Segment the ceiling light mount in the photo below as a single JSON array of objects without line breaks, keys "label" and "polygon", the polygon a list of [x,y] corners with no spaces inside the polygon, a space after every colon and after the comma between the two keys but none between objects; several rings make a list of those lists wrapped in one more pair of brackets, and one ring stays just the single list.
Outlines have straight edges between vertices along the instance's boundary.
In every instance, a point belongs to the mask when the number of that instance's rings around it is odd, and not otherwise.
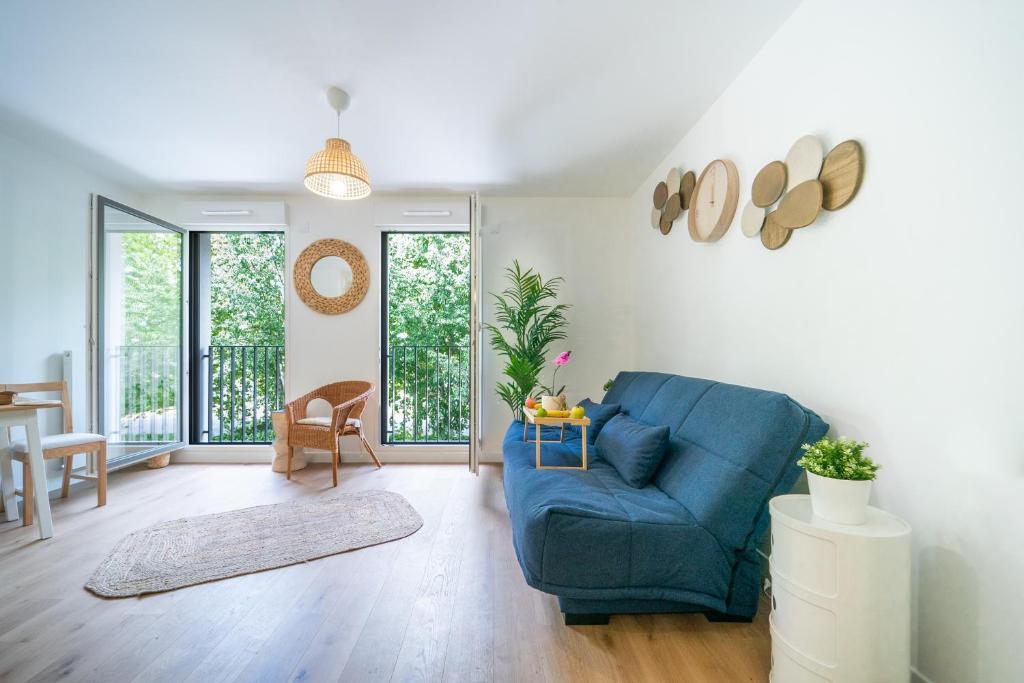
[{"label": "ceiling light mount", "polygon": [[327,102],[338,116],[338,132],[337,137],[327,139],[324,149],[313,154],[307,163],[304,180],[304,185],[312,192],[329,198],[347,200],[361,199],[369,195],[372,191],[367,171],[361,160],[352,152],[350,143],[340,137],[340,119],[342,111],[348,110],[351,100],[347,92],[337,87],[332,87],[327,90]]}]

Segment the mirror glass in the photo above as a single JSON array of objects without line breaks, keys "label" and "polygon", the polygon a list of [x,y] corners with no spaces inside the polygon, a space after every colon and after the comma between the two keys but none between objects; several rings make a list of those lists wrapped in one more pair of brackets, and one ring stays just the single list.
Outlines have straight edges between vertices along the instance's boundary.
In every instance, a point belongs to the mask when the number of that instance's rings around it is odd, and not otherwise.
[{"label": "mirror glass", "polygon": [[333,298],[343,295],[351,287],[353,276],[352,269],[345,260],[337,256],[327,256],[318,260],[314,265],[311,271],[311,283],[316,292],[323,297]]}]

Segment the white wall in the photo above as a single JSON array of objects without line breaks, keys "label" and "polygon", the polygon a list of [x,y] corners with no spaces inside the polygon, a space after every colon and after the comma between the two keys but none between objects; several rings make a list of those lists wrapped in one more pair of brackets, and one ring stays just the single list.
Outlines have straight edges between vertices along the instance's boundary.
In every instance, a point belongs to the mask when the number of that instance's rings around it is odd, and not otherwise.
[{"label": "white wall", "polygon": [[[558,374],[567,383],[570,400],[600,395],[603,382],[631,361],[628,351],[629,279],[622,272],[625,236],[622,231],[628,206],[627,199],[482,198],[482,281],[484,293],[502,289],[503,269],[517,257],[523,265],[538,268],[545,277],[561,275],[567,279],[562,300],[573,305],[566,348],[574,351],[573,361]],[[365,201],[343,202],[302,194],[258,199],[285,202],[288,208],[287,249],[286,393],[289,400],[327,382],[343,379],[364,379],[379,384],[381,231],[374,225],[376,203],[413,200],[409,197],[374,195]],[[333,316],[316,313],[303,304],[291,287],[292,265],[305,246],[321,238],[343,239],[360,248],[370,267],[370,288],[363,302],[346,314]],[[497,400],[493,389],[502,365],[488,347],[484,359],[483,459],[500,461],[502,438],[510,420],[508,410]],[[465,460],[463,448],[398,446],[377,450],[383,460],[393,461]],[[182,201],[195,200],[195,196],[163,195],[145,197],[144,210],[173,222]],[[364,426],[375,451],[379,446],[379,402],[375,398],[364,411]],[[355,439],[342,441],[345,459],[365,460]],[[210,458],[209,449],[192,449],[202,455],[186,457]],[[491,320],[491,303],[486,304],[485,317]],[[245,201],[246,197],[221,197],[217,199]],[[238,457],[252,458],[251,448]]]},{"label": "white wall", "polygon": [[[1022,305],[1024,234],[1017,219],[1024,116],[1020,70],[1024,54],[1018,34],[1024,15],[1018,3],[831,2],[805,2],[633,196],[628,230],[633,246],[636,366],[784,391],[822,414],[837,434],[871,442],[870,454],[883,464],[872,502],[907,518],[915,530],[915,659],[917,671],[936,682],[1024,680],[1020,617],[1024,603],[1024,506],[1024,428],[1018,391],[1024,382],[1024,309]],[[807,133],[819,134],[829,147],[847,138],[859,138],[866,152],[866,178],[858,196],[845,208],[794,234],[789,244],[776,253],[743,236],[737,222],[718,244],[692,243],[682,223],[666,238],[648,227],[651,190],[671,164],[698,170],[716,156],[734,159],[741,175],[741,209],[758,168],[783,157],[792,141]]]},{"label": "white wall", "polygon": [[[573,403],[589,396],[598,402],[603,395],[602,385],[620,370],[632,366],[630,339],[632,300],[627,254],[629,237],[621,228],[628,212],[628,201],[621,199],[484,198],[482,220],[482,287],[484,294],[484,320],[494,322],[493,292],[500,292],[506,285],[504,270],[517,258],[523,268],[532,267],[546,279],[558,276],[566,278],[558,301],[569,304],[567,339],[552,349],[552,358],[563,350],[572,350],[571,362],[558,373],[558,384],[566,383],[567,398]],[[483,423],[485,436],[482,451],[489,459],[500,460],[502,439],[511,418],[509,408],[498,399],[493,386],[502,379],[503,360],[487,346],[483,366]],[[550,365],[542,376],[543,383],[550,383]]]},{"label": "white wall", "polygon": [[[90,194],[94,192],[131,205],[139,198],[133,191],[38,146],[24,142],[16,132],[0,130],[0,312],[0,384],[62,379],[62,351],[73,351],[72,399],[74,427],[81,430],[90,429],[89,410],[87,338],[90,285],[88,278],[91,221]],[[60,411],[43,411],[42,426],[51,434],[61,430]],[[59,468],[59,462],[47,463],[51,474]]]}]

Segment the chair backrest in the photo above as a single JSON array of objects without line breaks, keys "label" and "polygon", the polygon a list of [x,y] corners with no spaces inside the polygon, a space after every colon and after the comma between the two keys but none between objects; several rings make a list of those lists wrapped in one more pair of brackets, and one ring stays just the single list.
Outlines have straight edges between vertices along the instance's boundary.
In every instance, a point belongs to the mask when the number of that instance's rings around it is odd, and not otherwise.
[{"label": "chair backrest", "polygon": [[[315,399],[322,399],[327,401],[333,408],[362,395],[370,396],[376,388],[372,382],[364,381],[341,381],[319,387],[291,402],[294,407],[296,419],[306,418],[306,408],[309,402]],[[365,400],[352,408],[348,415],[351,419],[359,417],[365,404]]]},{"label": "chair backrest", "polygon": [[73,432],[73,428],[71,404],[67,382],[62,380],[54,382],[25,383],[15,384],[0,384],[0,391],[14,392],[19,394],[30,393],[40,393],[59,392],[62,406],[64,429],[65,434]]}]

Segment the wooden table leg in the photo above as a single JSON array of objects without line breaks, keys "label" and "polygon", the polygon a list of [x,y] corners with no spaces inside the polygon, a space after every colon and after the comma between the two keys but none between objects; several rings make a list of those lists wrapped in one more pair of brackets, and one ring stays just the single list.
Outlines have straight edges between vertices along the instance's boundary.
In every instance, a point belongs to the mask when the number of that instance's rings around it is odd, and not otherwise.
[{"label": "wooden table leg", "polygon": [[53,527],[46,480],[44,463],[38,426],[38,420],[34,410],[25,422],[28,451],[27,458],[32,479],[34,504],[39,526],[40,539],[47,539],[53,537]]},{"label": "wooden table leg", "polygon": [[[0,443],[0,491],[2,491],[2,497],[6,521],[18,521],[19,515],[15,495],[15,490],[13,478],[12,452]],[[0,432],[6,433],[6,428],[0,428]]]},{"label": "wooden table leg", "polygon": [[582,469],[588,469],[587,456],[587,426],[583,424],[582,429]]},{"label": "wooden table leg", "polygon": [[541,426],[539,423],[535,425],[536,429],[535,433],[536,447],[536,462],[535,469],[541,469]]}]

